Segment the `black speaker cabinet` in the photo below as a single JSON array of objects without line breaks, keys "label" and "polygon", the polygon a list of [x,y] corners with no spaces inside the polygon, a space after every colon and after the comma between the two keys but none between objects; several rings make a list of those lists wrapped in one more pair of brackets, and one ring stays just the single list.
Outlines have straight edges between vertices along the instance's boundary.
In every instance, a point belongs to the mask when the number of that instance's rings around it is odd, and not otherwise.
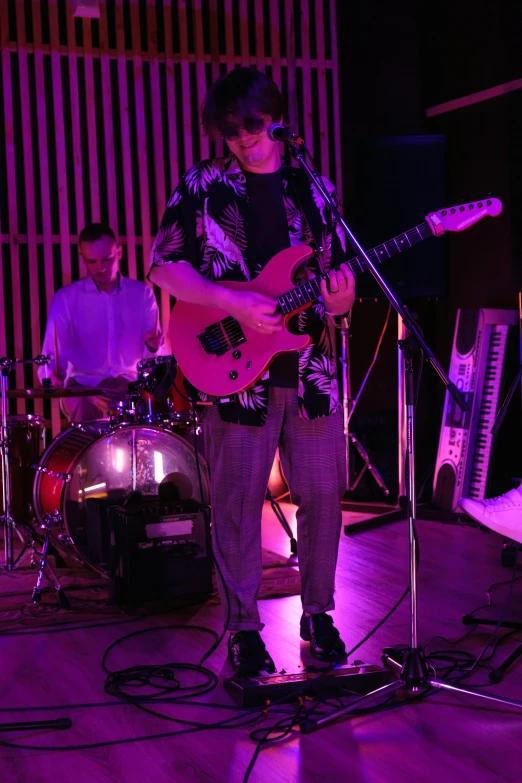
[{"label": "black speaker cabinet", "polygon": [[177,503],[165,503],[156,498],[144,498],[132,505],[112,508],[110,512],[111,563],[110,575],[112,599],[119,605],[128,605],[180,596],[213,592],[212,562],[206,518],[198,504],[193,501]]},{"label": "black speaker cabinet", "polygon": [[[353,161],[353,212],[347,215],[357,237],[365,249],[369,249],[421,223],[425,215],[448,206],[446,202],[446,160],[445,137],[441,135],[413,135],[359,140],[355,142]],[[449,273],[446,240],[442,238],[431,238],[383,263],[379,268],[401,298],[443,296],[447,294]],[[382,291],[367,271],[357,279],[357,295],[363,298],[382,297]]]}]

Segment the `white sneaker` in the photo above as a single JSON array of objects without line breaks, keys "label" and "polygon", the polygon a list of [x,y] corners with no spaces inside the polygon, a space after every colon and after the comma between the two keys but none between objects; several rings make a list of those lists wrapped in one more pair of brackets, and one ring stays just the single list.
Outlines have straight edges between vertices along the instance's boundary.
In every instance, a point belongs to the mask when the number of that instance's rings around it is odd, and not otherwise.
[{"label": "white sneaker", "polygon": [[482,524],[506,537],[522,543],[522,484],[520,488],[511,490],[504,495],[479,501],[466,498],[459,499],[458,505],[471,517]]}]

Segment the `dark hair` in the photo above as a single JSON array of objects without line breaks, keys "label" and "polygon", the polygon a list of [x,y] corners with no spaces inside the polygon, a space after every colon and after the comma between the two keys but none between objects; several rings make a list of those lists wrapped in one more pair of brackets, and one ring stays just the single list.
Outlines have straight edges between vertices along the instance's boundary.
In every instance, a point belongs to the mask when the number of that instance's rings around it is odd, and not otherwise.
[{"label": "dark hair", "polygon": [[263,73],[253,68],[245,67],[238,67],[216,81],[210,88],[205,99],[202,112],[202,122],[206,133],[210,135],[220,131],[229,114],[240,120],[252,114],[263,114],[270,115],[273,121],[279,120],[284,114],[284,99],[277,85]]},{"label": "dark hair", "polygon": [[78,244],[85,242],[94,242],[104,237],[108,237],[117,242],[115,234],[108,225],[101,223],[93,223],[84,227],[80,233],[78,239]]}]

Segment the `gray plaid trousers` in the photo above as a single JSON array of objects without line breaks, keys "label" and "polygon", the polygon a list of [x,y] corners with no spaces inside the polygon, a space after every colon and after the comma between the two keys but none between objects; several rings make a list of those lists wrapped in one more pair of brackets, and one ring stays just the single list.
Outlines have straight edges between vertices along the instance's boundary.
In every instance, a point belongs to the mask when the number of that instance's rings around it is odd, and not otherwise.
[{"label": "gray plaid trousers", "polygon": [[[205,411],[203,425],[206,456],[209,464],[210,476],[214,554],[226,583],[231,607],[229,630],[260,630],[264,627],[260,620],[257,603],[262,571],[261,518],[270,473],[277,447],[293,503],[297,505],[297,540],[303,611],[313,614],[331,610],[334,606],[335,574],[342,518],[340,502],[346,489],[345,448],[341,411],[319,419],[305,420],[298,415],[297,389],[270,388],[267,422],[263,428],[222,422],[216,407]],[[226,595],[219,579],[221,600],[226,609]]]}]

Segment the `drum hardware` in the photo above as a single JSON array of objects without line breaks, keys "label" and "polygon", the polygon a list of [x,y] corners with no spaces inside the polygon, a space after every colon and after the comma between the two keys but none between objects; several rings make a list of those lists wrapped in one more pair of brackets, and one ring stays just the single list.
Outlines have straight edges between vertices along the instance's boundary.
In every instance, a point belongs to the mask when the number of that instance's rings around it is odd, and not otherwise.
[{"label": "drum hardware", "polygon": [[71,428],[75,428],[83,432],[87,431],[86,430],[84,424],[80,422],[72,422],[68,425],[70,429]]},{"label": "drum hardware", "polygon": [[13,570],[14,566],[13,534],[15,531],[23,542],[22,534],[17,530],[15,522],[11,515],[11,470],[9,452],[9,441],[7,407],[7,390],[8,376],[13,367],[15,362],[7,357],[1,357],[0,362],[0,390],[1,412],[1,435],[0,440],[2,471],[2,488],[3,506],[2,523],[4,531],[5,567],[7,571]]},{"label": "drum hardware", "polygon": [[53,399],[107,395],[114,396],[114,389],[107,389],[103,387],[83,387],[79,386],[71,387],[57,387],[43,386],[34,388],[12,389],[6,390],[6,397],[18,399]]},{"label": "drum hardware", "polygon": [[67,483],[71,480],[73,474],[67,473],[63,473],[56,471],[51,470],[47,468],[35,465],[30,466],[35,470],[40,473],[44,473],[50,476],[50,477],[57,478]]},{"label": "drum hardware", "polygon": [[182,385],[183,377],[173,357],[169,356],[159,356],[154,358],[140,361],[137,366],[138,380],[130,385],[138,396],[139,421],[143,423],[155,423],[176,424],[189,427],[193,424],[194,417],[190,402],[178,389]]},{"label": "drum hardware", "polygon": [[31,565],[39,568],[36,585],[33,590],[32,596],[32,600],[35,604],[40,603],[42,595],[42,587],[43,577],[46,576],[49,581],[52,582],[57,593],[58,605],[63,609],[70,609],[70,604],[64,591],[56,575],[48,562],[48,550],[50,542],[50,537],[53,527],[60,525],[61,527],[63,521],[59,510],[49,514],[45,514],[43,522],[39,527],[45,531],[44,540],[40,551],[36,547],[36,543],[34,538],[32,544],[32,558]]},{"label": "drum hardware", "polygon": [[50,363],[51,358],[49,354],[46,355],[40,354],[33,359],[19,360],[21,359],[14,360],[18,364],[26,365],[31,364],[35,364],[38,366],[43,366],[46,368],[45,372],[45,376],[42,382],[44,386],[48,386],[50,383],[49,370],[48,370]]}]

